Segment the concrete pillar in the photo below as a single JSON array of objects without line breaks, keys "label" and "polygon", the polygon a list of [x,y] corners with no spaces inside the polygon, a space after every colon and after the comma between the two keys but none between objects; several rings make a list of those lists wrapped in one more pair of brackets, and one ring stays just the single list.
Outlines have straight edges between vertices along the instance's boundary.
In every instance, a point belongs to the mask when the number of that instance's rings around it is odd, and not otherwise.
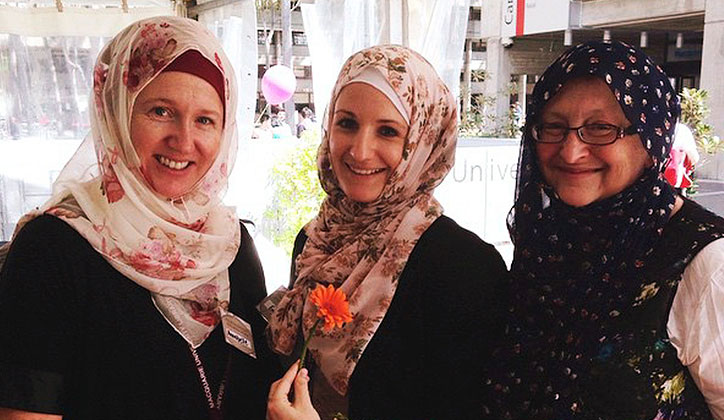
[{"label": "concrete pillar", "polygon": [[471,78],[471,69],[472,47],[472,39],[467,38],[465,44],[463,71],[463,80],[461,90],[460,88],[462,99],[462,113],[467,114],[471,108],[471,95],[472,91]]},{"label": "concrete pillar", "polygon": [[[487,75],[484,86],[484,94],[486,98],[493,98],[496,102],[485,110],[486,115],[493,116],[500,129],[509,108],[509,99],[508,88],[511,72],[511,66],[509,50],[501,41],[501,33],[503,6],[503,1],[484,1],[482,5],[482,38],[486,40],[486,68]],[[506,42],[510,42],[510,38],[506,38]]]},{"label": "concrete pillar", "polygon": [[522,74],[518,76],[518,100],[521,110],[523,117],[526,112],[526,105],[527,99],[526,101],[527,89],[527,74]]},{"label": "concrete pillar", "polygon": [[508,90],[511,76],[511,67],[509,53],[505,46],[501,43],[501,37],[494,37],[488,38],[486,52],[486,65],[487,77],[485,83],[484,93],[486,97],[494,98],[495,102],[491,109],[486,110],[486,114],[494,116],[498,126],[495,128],[500,128],[509,109],[509,94]]},{"label": "concrete pillar", "polygon": [[[706,1],[700,89],[707,90],[711,112],[708,121],[712,126],[715,135],[724,137],[724,85],[721,81],[721,70],[724,65],[724,2],[712,0]],[[724,179],[724,161],[723,157],[724,153],[720,152],[718,156],[704,156],[709,162],[696,171],[698,175],[711,179]]]},{"label": "concrete pillar", "polygon": [[[290,3],[287,1],[281,1],[282,45],[282,63],[293,70],[292,44],[291,15]],[[294,96],[294,95],[282,105],[286,114],[286,121],[291,129],[293,135],[296,135],[295,108]]]}]

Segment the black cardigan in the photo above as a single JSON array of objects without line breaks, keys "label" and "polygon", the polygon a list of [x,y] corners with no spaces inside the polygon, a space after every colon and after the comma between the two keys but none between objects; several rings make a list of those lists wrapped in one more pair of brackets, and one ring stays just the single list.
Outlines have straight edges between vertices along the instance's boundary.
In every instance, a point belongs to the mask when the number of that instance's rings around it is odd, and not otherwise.
[{"label": "black cardigan", "polygon": [[[196,420],[208,417],[207,403],[188,345],[155,308],[149,292],[119,273],[74,229],[60,219],[45,215],[28,223],[13,242],[0,278],[0,406],[36,412],[63,414],[66,419]],[[242,225],[241,248],[229,269],[231,286],[230,311],[251,323],[254,333],[257,355],[256,360],[225,343],[220,325],[198,349],[212,390],[215,395],[230,354],[231,366],[223,406],[225,418],[264,419],[269,384],[280,376],[277,358],[269,351],[263,337],[264,323],[254,307],[266,294],[262,269],[251,238]]]},{"label": "black cardigan", "polygon": [[[354,420],[402,420],[473,419],[482,417],[480,396],[483,374],[494,339],[500,334],[501,318],[506,298],[504,287],[507,271],[503,260],[493,246],[484,242],[474,234],[460,227],[450,218],[443,216],[434,222],[420,238],[413,250],[399,280],[399,284],[386,316],[364,352],[349,382],[349,419]],[[307,238],[302,230],[295,241],[292,263],[302,250]]]}]

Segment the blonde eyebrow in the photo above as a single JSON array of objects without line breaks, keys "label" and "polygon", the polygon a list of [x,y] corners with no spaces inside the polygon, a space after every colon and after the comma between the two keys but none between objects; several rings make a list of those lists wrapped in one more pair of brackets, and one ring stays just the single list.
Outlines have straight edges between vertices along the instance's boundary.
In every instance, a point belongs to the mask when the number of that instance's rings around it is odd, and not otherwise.
[{"label": "blonde eyebrow", "polygon": [[335,116],[338,113],[342,113],[351,115],[356,117],[356,113],[355,115],[353,112],[343,109],[336,109],[334,113]]},{"label": "blonde eyebrow", "polygon": [[162,102],[171,105],[175,105],[175,102],[171,100],[164,97],[150,97],[137,104],[146,105],[153,102]]},{"label": "blonde eyebrow", "polygon": [[[160,96],[158,97],[152,97],[145,100],[140,103],[141,105],[146,106],[151,103],[157,102],[161,102],[168,105],[176,106],[176,101],[174,101],[165,97]],[[201,114],[210,114],[218,116],[222,116],[224,112],[220,112],[210,109],[203,108],[200,111]]]},{"label": "blonde eyebrow", "polygon": [[223,112],[219,112],[214,110],[208,109],[201,109],[200,112],[202,114],[209,114],[215,116],[219,116],[219,117],[223,115]]}]

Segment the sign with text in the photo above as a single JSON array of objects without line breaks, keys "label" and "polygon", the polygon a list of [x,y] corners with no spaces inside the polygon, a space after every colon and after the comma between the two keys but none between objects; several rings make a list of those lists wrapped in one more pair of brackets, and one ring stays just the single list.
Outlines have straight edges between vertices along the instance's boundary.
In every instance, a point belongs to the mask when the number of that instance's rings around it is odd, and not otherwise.
[{"label": "sign with text", "polygon": [[675,44],[673,42],[667,46],[667,62],[675,62],[698,61],[702,61],[702,55],[703,45],[700,43],[685,43],[681,48],[677,48]]},{"label": "sign with text", "polygon": [[511,139],[461,139],[456,154],[456,160],[453,169],[434,194],[444,207],[445,213],[463,227],[475,233],[489,243],[498,245],[510,242],[506,226],[506,217],[513,204],[519,147],[519,141]]},{"label": "sign with text", "polygon": [[501,21],[501,37],[510,37],[563,30],[568,28],[570,16],[570,0],[503,0]]}]

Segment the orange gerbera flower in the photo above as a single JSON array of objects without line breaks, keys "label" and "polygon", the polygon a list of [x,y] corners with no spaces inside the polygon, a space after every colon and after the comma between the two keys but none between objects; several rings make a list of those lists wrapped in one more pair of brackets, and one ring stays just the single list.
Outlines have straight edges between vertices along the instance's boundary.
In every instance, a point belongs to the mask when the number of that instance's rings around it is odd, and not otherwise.
[{"label": "orange gerbera flower", "polygon": [[310,293],[309,298],[313,304],[317,307],[317,318],[324,320],[324,331],[329,332],[336,327],[342,327],[344,323],[352,321],[352,316],[349,310],[349,305],[345,293],[339,289],[335,289],[333,285],[328,285],[326,288],[320,284]]}]

